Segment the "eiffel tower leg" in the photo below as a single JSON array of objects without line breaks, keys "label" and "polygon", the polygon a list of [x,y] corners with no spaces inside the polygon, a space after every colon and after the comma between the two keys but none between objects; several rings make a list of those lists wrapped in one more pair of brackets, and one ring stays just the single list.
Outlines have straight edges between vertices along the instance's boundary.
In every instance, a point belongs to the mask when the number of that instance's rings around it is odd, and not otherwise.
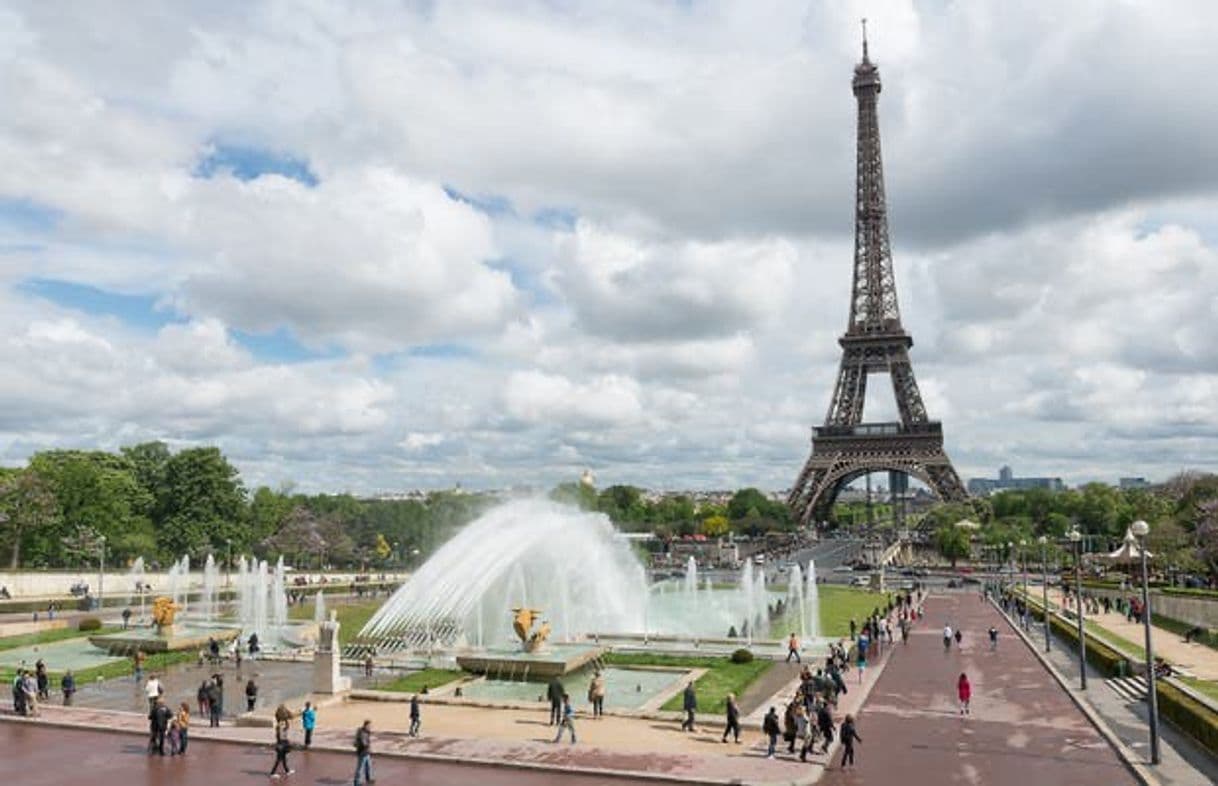
[{"label": "eiffel tower leg", "polygon": [[861,422],[866,397],[867,375],[862,352],[848,351],[843,353],[834,394],[826,420],[826,424],[843,425],[852,425]]}]

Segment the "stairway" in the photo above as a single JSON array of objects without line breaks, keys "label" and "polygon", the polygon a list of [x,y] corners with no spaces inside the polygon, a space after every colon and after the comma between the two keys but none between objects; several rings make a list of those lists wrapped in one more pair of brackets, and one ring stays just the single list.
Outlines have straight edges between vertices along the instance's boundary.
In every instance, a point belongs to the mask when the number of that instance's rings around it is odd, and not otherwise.
[{"label": "stairway", "polygon": [[1146,701],[1148,688],[1145,678],[1141,676],[1113,678],[1104,680],[1117,694],[1130,703]]}]

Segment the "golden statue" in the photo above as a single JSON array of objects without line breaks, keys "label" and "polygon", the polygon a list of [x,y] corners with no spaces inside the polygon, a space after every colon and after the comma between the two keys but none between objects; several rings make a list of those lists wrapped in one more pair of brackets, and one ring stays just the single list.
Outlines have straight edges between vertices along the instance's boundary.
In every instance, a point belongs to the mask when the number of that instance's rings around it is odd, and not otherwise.
[{"label": "golden statue", "polygon": [[523,649],[527,652],[534,652],[540,649],[548,637],[551,631],[551,625],[543,620],[537,630],[532,630],[534,624],[540,619],[541,611],[527,608],[513,608],[514,617],[513,628],[518,637],[521,641]]},{"label": "golden statue", "polygon": [[174,602],[172,598],[165,596],[160,596],[153,601],[152,614],[153,621],[158,630],[171,627],[173,626],[175,614],[182,608]]}]

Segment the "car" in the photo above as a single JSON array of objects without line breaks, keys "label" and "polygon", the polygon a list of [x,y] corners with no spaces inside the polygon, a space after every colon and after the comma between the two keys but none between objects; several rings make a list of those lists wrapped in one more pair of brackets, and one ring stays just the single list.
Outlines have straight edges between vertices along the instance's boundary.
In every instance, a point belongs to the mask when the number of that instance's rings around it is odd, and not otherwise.
[{"label": "car", "polygon": [[867,576],[856,576],[851,582],[852,585],[862,587],[871,585],[871,579]]}]

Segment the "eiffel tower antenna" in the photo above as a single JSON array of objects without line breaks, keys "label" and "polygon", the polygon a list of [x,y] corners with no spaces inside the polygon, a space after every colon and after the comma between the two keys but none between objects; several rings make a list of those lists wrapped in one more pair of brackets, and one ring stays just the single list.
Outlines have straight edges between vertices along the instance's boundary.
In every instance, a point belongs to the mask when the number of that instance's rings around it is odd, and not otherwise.
[{"label": "eiffel tower antenna", "polygon": [[[812,452],[790,492],[788,502],[796,519],[804,524],[827,521],[838,492],[855,479],[875,471],[888,471],[892,489],[907,476],[919,478],[942,500],[963,500],[968,497],[943,447],[942,425],[929,418],[908,355],[914,339],[903,329],[897,297],[888,228],[877,106],[881,85],[878,68],[869,60],[865,18],[863,22],[863,59],[854,67],[852,90],[857,102],[857,141],[854,256],[852,293],[846,332],[839,338],[842,354],[837,380],[823,427],[813,428]],[[899,414],[899,422],[865,424],[863,417],[868,375],[885,372],[890,377]]]}]

